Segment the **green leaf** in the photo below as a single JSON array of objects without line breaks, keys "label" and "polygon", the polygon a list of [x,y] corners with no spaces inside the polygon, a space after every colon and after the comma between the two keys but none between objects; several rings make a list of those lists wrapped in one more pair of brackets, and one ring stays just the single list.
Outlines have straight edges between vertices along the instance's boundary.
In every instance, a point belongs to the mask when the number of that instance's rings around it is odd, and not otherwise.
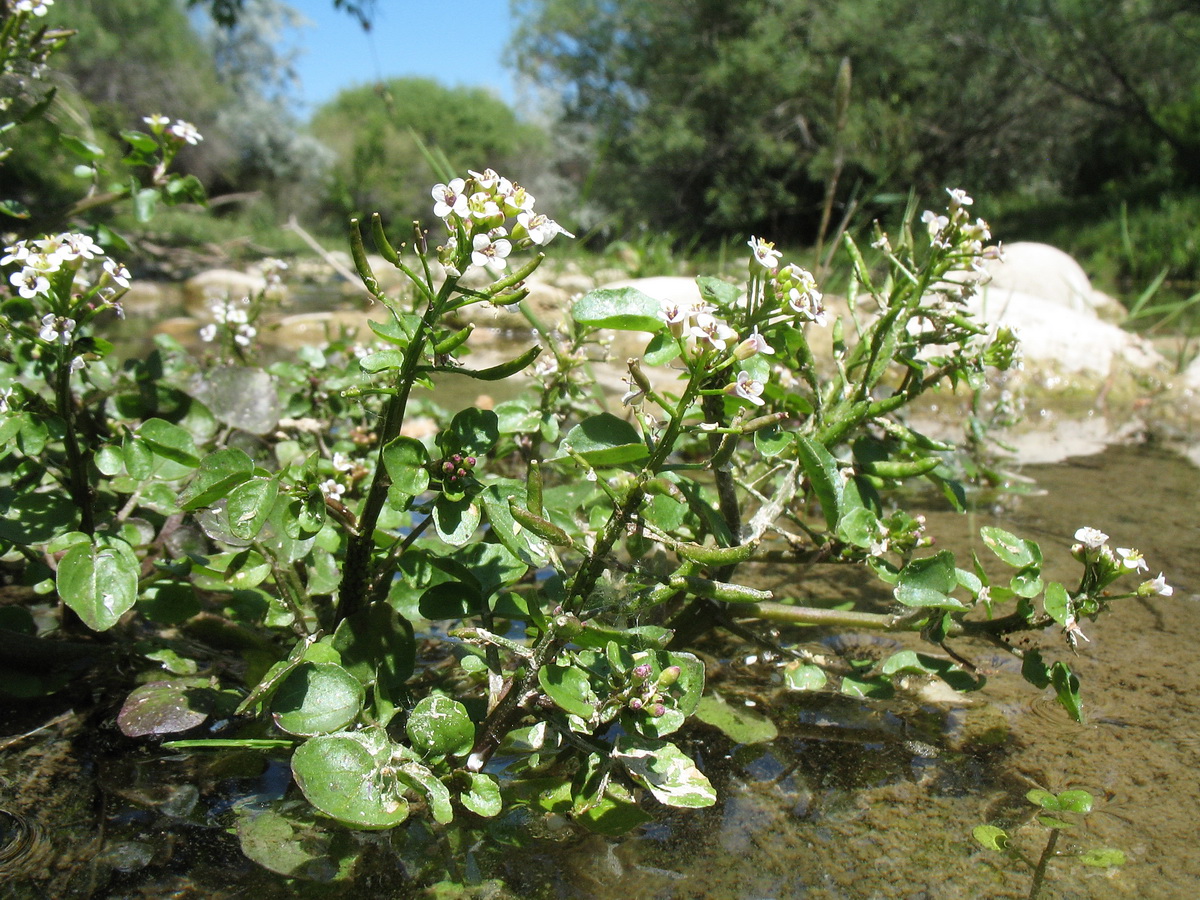
[{"label": "green leaf", "polygon": [[413,709],[408,718],[406,729],[412,747],[424,756],[465,756],[471,752],[475,738],[475,728],[464,705],[445,696],[434,695],[422,699]]},{"label": "green leaf", "polygon": [[1120,866],[1124,865],[1127,860],[1125,853],[1119,849],[1107,848],[1094,848],[1086,851],[1079,856],[1079,860],[1082,864],[1093,867],[1104,868]]},{"label": "green leaf", "polygon": [[0,541],[25,546],[47,542],[56,535],[75,527],[78,521],[79,510],[64,491],[38,492],[30,489],[18,493],[10,487],[0,487]]},{"label": "green leaf", "polygon": [[681,350],[679,341],[667,330],[654,335],[649,341],[645,350],[642,355],[642,359],[645,364],[651,366],[660,366],[665,365],[680,355]]},{"label": "green leaf", "polygon": [[854,546],[865,549],[870,547],[879,534],[879,521],[874,511],[864,506],[858,506],[847,511],[837,523],[836,532],[839,539]]},{"label": "green leaf", "polygon": [[270,871],[289,877],[320,882],[341,881],[350,877],[364,850],[346,829],[329,829],[323,819],[319,822],[309,806],[298,810],[296,801],[285,801],[280,807],[259,811],[249,804],[238,807],[236,828],[241,849],[247,857]]},{"label": "green leaf", "polygon": [[477,615],[483,610],[484,598],[476,585],[456,580],[439,583],[429,588],[420,596],[419,609],[422,617],[429,620],[462,619]]},{"label": "green leaf", "polygon": [[435,822],[444,825],[452,821],[454,816],[450,792],[433,771],[421,763],[414,760],[405,760],[395,766],[394,770],[397,777],[419,793],[424,795]]},{"label": "green leaf", "polygon": [[667,323],[660,317],[661,303],[633,287],[593,290],[576,301],[572,309],[572,317],[578,323],[592,327],[655,333],[663,330]]},{"label": "green leaf", "polygon": [[304,736],[327,734],[341,730],[353,722],[362,710],[364,695],[363,684],[342,667],[333,663],[315,663],[306,661],[294,669],[276,690],[271,706],[273,717],[277,726],[288,733]]},{"label": "green leaf", "polygon": [[377,684],[389,698],[398,698],[414,669],[416,648],[412,624],[386,603],[374,603],[342,621],[334,632],[332,644],[340,655],[342,667],[365,685]]},{"label": "green leaf", "polygon": [[256,477],[239,485],[229,492],[226,510],[231,533],[241,540],[249,541],[257,537],[263,526],[269,518],[279,494],[279,485],[276,478]]},{"label": "green leaf", "polygon": [[821,690],[827,684],[827,676],[819,666],[803,664],[795,660],[785,665],[783,672],[784,684],[789,690],[808,691]]},{"label": "green leaf", "polygon": [[588,418],[571,429],[563,439],[558,459],[567,457],[567,447],[577,452],[591,465],[600,467],[621,465],[642,460],[650,454],[636,427],[610,413],[602,413]]},{"label": "green leaf", "polygon": [[898,582],[893,592],[898,602],[911,607],[932,607],[950,609],[964,609],[964,604],[948,595],[958,586],[954,555],[949,551],[942,551],[932,557],[912,560],[900,572]]},{"label": "green leaf", "polygon": [[151,418],[142,423],[137,432],[138,436],[154,454],[185,466],[194,468],[201,464],[192,435],[185,429],[159,418]]},{"label": "green leaf", "polygon": [[1077,723],[1083,724],[1085,719],[1082,707],[1082,703],[1079,691],[1079,680],[1064,662],[1059,661],[1054,663],[1050,668],[1050,680],[1055,690],[1060,703]]},{"label": "green leaf", "polygon": [[60,560],[56,576],[56,584],[60,597],[94,631],[104,631],[116,624],[120,617],[134,605],[137,595],[140,565],[136,555],[126,542],[118,538],[95,536],[91,541],[74,545]]},{"label": "green leaf", "polygon": [[769,718],[754,710],[743,705],[731,705],[718,695],[711,694],[701,699],[695,711],[696,718],[718,729],[734,742],[741,744],[766,743],[778,738],[778,730]]},{"label": "green leaf", "polygon": [[573,666],[554,663],[541,667],[538,672],[539,683],[545,693],[558,705],[567,712],[590,722],[599,704],[587,674],[581,669]]},{"label": "green leaf", "polygon": [[151,187],[147,187],[133,193],[132,200],[135,218],[140,223],[147,223],[153,218],[160,196],[159,190]]},{"label": "green leaf", "polygon": [[1063,585],[1057,582],[1051,582],[1046,588],[1043,603],[1046,614],[1061,626],[1065,627],[1069,618],[1073,617],[1073,607],[1067,591]]},{"label": "green leaf", "polygon": [[985,545],[989,547],[997,557],[1014,568],[1023,569],[1042,564],[1042,555],[1039,545],[1035,542],[1020,538],[998,527],[986,526],[980,529],[980,535]]},{"label": "green leaf", "polygon": [[105,155],[103,148],[92,142],[71,135],[59,134],[59,141],[67,150],[82,160],[92,161],[102,159]]},{"label": "green leaf", "polygon": [[208,718],[216,692],[211,688],[206,680],[190,681],[158,681],[145,684],[137,688],[128,696],[117,718],[118,725],[122,733],[130,737],[141,737],[182,732],[200,725]]},{"label": "green leaf", "polygon": [[315,736],[299,747],[292,756],[292,771],[296,782],[309,802],[324,814],[353,827],[370,829],[391,828],[408,818],[408,804],[399,793],[394,780],[383,776],[378,762],[362,741],[349,734]]},{"label": "green leaf", "polygon": [[153,153],[157,150],[158,144],[155,138],[151,136],[141,132],[130,130],[123,130],[119,132],[120,136],[136,150],[146,153]]},{"label": "green leaf", "polygon": [[827,525],[830,530],[835,529],[842,514],[844,483],[840,476],[836,460],[822,444],[808,436],[796,434],[795,438],[799,459],[807,477],[821,505]]},{"label": "green leaf", "polygon": [[210,454],[200,461],[198,470],[179,497],[180,508],[186,511],[207,507],[226,497],[232,489],[252,477],[255,464],[244,451],[238,448],[226,448]]},{"label": "green leaf", "polygon": [[482,817],[496,817],[502,810],[502,799],[499,785],[492,776],[484,773],[466,773],[469,780],[469,788],[460,794],[460,801],[465,808]]},{"label": "green leaf", "polygon": [[468,497],[453,500],[442,494],[434,503],[432,514],[437,533],[444,541],[455,546],[461,546],[468,542],[481,522],[481,512],[478,504]]},{"label": "green leaf", "polygon": [[1014,574],[1010,581],[1009,586],[1015,595],[1029,599],[1036,597],[1043,589],[1043,581],[1040,574],[1040,568],[1036,565],[1020,570]]},{"label": "green leaf", "polygon": [[494,411],[468,407],[455,415],[449,427],[438,435],[438,444],[446,455],[454,453],[479,457],[487,455],[495,446],[499,439],[499,419]]},{"label": "green leaf", "polygon": [[1080,789],[1073,789],[1060,792],[1057,796],[1060,809],[1085,815],[1092,811],[1094,803],[1094,797],[1090,792]]},{"label": "green leaf", "polygon": [[1044,689],[1050,685],[1051,679],[1049,667],[1044,662],[1039,651],[1035,649],[1026,650],[1022,663],[1022,675],[1025,680],[1038,689]]},{"label": "green leaf", "polygon": [[743,292],[738,286],[712,276],[699,276],[696,281],[701,297],[705,300],[716,305],[723,310],[729,310],[735,308]]},{"label": "green leaf", "polygon": [[1025,796],[1031,803],[1044,809],[1056,811],[1061,808],[1058,798],[1051,792],[1040,788],[1028,790]]},{"label": "green leaf", "polygon": [[972,834],[976,841],[986,848],[1003,853],[1007,853],[1010,842],[1009,837],[1003,829],[989,825],[979,825],[973,829]]},{"label": "green leaf", "polygon": [[359,360],[360,367],[366,374],[374,374],[385,370],[402,368],[404,361],[404,355],[402,351],[396,350],[383,350],[368,354]]},{"label": "green leaf", "polygon": [[674,744],[633,735],[623,735],[611,755],[622,763],[633,779],[648,789],[660,802],[670,806],[685,808],[700,808],[713,805],[716,801],[716,794],[710,782],[691,760]]},{"label": "green leaf", "polygon": [[403,493],[412,496],[417,496],[427,489],[430,478],[428,468],[430,457],[424,445],[417,439],[405,436],[398,436],[383,449],[383,459],[386,470],[394,486]]},{"label": "green leaf", "polygon": [[767,458],[773,458],[781,454],[792,442],[796,438],[793,433],[784,429],[778,424],[773,424],[764,428],[760,428],[753,433],[753,442],[758,452]]}]

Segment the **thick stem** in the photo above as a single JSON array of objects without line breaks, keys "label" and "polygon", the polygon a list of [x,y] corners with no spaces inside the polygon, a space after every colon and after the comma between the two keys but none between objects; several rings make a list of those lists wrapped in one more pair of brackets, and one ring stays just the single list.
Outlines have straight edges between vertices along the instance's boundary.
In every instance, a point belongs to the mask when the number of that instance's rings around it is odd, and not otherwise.
[{"label": "thick stem", "polygon": [[1044,880],[1047,866],[1049,861],[1053,856],[1059,833],[1059,829],[1051,829],[1047,842],[1034,872],[1029,896],[1029,900],[1035,900],[1039,894]]},{"label": "thick stem", "polygon": [[92,493],[88,477],[89,453],[79,445],[75,421],[74,403],[70,385],[70,354],[67,348],[60,348],[56,380],[56,408],[64,423],[64,441],[68,466],[68,489],[75,504],[80,512],[80,530],[90,536],[95,534],[95,518]]}]

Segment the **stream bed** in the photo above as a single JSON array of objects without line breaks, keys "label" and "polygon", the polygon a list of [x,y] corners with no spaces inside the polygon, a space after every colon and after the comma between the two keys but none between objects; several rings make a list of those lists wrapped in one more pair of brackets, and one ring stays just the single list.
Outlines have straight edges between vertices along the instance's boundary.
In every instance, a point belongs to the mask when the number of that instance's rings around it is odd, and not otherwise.
[{"label": "stream bed", "polygon": [[[1200,667],[1195,664],[1200,623],[1200,472],[1184,458],[1149,446],[1120,446],[1098,455],[1024,469],[1039,491],[999,498],[993,507],[958,516],[932,496],[924,513],[939,548],[983,553],[978,527],[994,523],[1042,543],[1046,578],[1072,579],[1078,572],[1068,553],[1075,529],[1087,524],[1109,533],[1112,546],[1137,547],[1174,588],[1174,596],[1124,601],[1096,623],[1082,622],[1087,638],[1071,665],[1081,678],[1087,725],[1071,722],[1048,690],[1040,694],[1021,679],[1018,661],[990,646],[955,645],[988,677],[983,691],[955,698],[921,695],[880,701],[782,689],[778,660],[759,648],[729,643],[708,645],[711,689],[749,710],[769,709],[779,734],[771,741],[738,745],[700,724],[685,739],[718,790],[718,805],[694,813],[656,808],[657,821],[621,838],[586,835],[553,816],[492,823],[465,845],[446,850],[416,827],[356,834],[317,825],[296,845],[309,848],[308,878],[287,878],[245,858],[238,840],[239,809],[288,806],[296,797],[286,766],[256,754],[188,755],[122,739],[114,724],[115,707],[90,705],[87,689],[0,710],[0,896],[19,898],[281,897],[414,896],[414,859],[449,854],[465,879],[485,883],[472,896],[534,898],[997,898],[1027,897],[1031,873],[972,840],[975,825],[998,824],[1035,860],[1045,839],[1024,796],[1030,788],[1088,790],[1097,801],[1082,830],[1063,833],[1060,852],[1100,846],[1121,849],[1129,859],[1123,867],[1095,870],[1066,857],[1051,861],[1042,898],[1172,898],[1200,896],[1200,846],[1195,839],[1200,777]],[[784,638],[825,655],[859,659],[921,645],[917,636],[830,635],[814,630]],[[886,585],[824,581],[820,572],[766,571],[760,578],[780,596],[804,600],[850,590],[886,604]],[[332,881],[340,864],[352,866],[348,880]]]}]

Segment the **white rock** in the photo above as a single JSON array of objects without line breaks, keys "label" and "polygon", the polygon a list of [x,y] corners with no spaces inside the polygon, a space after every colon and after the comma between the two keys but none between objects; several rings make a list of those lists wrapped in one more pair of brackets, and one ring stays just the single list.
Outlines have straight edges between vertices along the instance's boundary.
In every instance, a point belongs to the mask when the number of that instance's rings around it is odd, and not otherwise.
[{"label": "white rock", "polygon": [[1089,310],[1111,316],[1123,316],[1123,309],[1117,301],[1094,289],[1087,275],[1079,264],[1068,253],[1049,245],[1032,242],[1018,242],[1004,246],[1004,259],[990,261],[987,266],[992,280],[983,290],[1002,297],[1010,293],[1019,293],[1041,298],[1047,301],[1080,311]]}]

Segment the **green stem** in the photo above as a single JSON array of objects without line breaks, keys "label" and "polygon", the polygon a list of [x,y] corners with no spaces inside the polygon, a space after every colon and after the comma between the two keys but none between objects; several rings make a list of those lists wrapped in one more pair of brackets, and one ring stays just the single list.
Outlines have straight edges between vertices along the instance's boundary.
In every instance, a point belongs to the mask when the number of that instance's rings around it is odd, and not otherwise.
[{"label": "green stem", "polygon": [[1059,833],[1059,829],[1051,829],[1047,842],[1034,872],[1029,896],[1029,900],[1036,900],[1043,884],[1048,863],[1053,856]]},{"label": "green stem", "polygon": [[60,345],[59,349],[55,387],[57,411],[64,423],[64,441],[68,466],[68,487],[73,501],[80,511],[80,530],[90,536],[95,534],[95,518],[92,493],[88,477],[89,453],[79,445],[75,423],[74,404],[70,384],[70,351],[74,345],[64,347]]}]

